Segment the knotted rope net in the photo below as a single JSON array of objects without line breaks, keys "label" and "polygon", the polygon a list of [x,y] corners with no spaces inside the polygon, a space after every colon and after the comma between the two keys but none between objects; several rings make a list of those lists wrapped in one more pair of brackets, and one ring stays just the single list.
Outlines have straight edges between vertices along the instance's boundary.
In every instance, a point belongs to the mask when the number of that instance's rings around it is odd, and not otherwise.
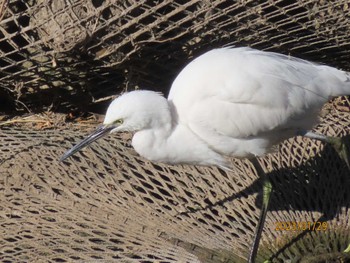
[{"label": "knotted rope net", "polygon": [[[63,163],[58,162],[59,157],[70,147],[89,133],[97,123],[83,122],[66,123],[65,119],[73,112],[103,112],[113,96],[125,90],[144,88],[167,92],[174,77],[189,59],[211,48],[226,45],[246,45],[265,50],[271,50],[350,70],[349,27],[349,5],[347,1],[218,1],[167,1],[59,0],[53,1],[31,0],[1,0],[0,5],[0,104],[2,113],[0,127],[0,259],[4,262],[239,262],[246,262],[261,207],[261,182],[249,161],[232,159],[232,171],[224,171],[214,167],[172,166],[149,162],[136,154],[130,145],[130,134],[111,136],[98,142]],[[317,141],[296,137],[278,146],[278,151],[259,160],[275,186],[258,256],[258,263],[268,258],[274,262],[333,262],[349,260],[349,255],[343,252],[350,243],[349,224],[349,171],[334,149]],[[320,123],[314,130],[327,135],[344,136],[350,133],[349,99],[345,97],[336,99],[325,106]],[[282,222],[320,222],[319,229],[310,230],[303,226],[297,231],[283,230]],[[45,112],[46,119],[38,119],[37,112]]]}]

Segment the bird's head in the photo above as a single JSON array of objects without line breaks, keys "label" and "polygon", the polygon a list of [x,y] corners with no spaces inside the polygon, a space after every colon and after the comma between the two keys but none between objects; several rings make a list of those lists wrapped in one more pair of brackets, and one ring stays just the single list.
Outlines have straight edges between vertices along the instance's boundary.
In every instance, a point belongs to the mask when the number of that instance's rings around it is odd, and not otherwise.
[{"label": "bird's head", "polygon": [[60,161],[64,160],[96,140],[110,133],[125,131],[129,131],[131,132],[160,127],[167,124],[171,124],[171,115],[168,102],[162,95],[156,92],[143,90],[139,90],[126,93],[117,98],[109,105],[103,124],[98,127],[95,131],[82,141],[69,150],[61,157]]}]

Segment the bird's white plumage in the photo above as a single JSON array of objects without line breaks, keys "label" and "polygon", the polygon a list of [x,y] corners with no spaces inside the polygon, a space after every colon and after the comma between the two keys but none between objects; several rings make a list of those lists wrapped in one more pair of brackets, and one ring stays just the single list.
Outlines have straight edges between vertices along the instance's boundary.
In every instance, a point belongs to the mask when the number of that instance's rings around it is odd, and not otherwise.
[{"label": "bird's white plumage", "polygon": [[331,97],[350,93],[350,79],[347,73],[328,66],[319,65],[302,60],[274,53],[264,52],[248,48],[223,48],[210,51],[192,61],[182,70],[173,83],[167,100],[157,93],[149,91],[138,91],[125,94],[115,100],[110,106],[106,114],[105,124],[109,124],[118,119],[123,119],[124,123],[114,130],[123,130],[136,131],[133,140],[134,149],[148,159],[168,163],[191,163],[207,165],[225,165],[225,156],[250,157],[268,152],[271,146],[287,138],[295,135],[297,131],[310,129],[317,120],[317,114],[324,103]]},{"label": "bird's white plumage", "polygon": [[[317,120],[317,115],[323,104],[331,97],[350,94],[350,81],[348,73],[329,67],[315,64],[302,60],[274,53],[263,52],[248,48],[224,48],[210,51],[192,61],[180,73],[174,81],[167,100],[157,92],[147,91],[135,91],[126,93],[114,100],[108,108],[104,123],[91,134],[64,154],[60,160],[64,160],[87,145],[110,132],[125,131],[135,132],[131,143],[139,154],[152,161],[168,163],[182,163],[228,167],[227,156],[242,157],[253,157],[267,153],[274,144],[311,128]],[[272,185],[265,179],[263,185],[264,196],[262,209],[253,243],[253,248],[249,257],[249,262],[253,262],[256,255],[259,241],[268,206]],[[258,161],[253,159],[253,164],[259,174],[262,170]],[[315,138],[324,137],[310,134]]]}]

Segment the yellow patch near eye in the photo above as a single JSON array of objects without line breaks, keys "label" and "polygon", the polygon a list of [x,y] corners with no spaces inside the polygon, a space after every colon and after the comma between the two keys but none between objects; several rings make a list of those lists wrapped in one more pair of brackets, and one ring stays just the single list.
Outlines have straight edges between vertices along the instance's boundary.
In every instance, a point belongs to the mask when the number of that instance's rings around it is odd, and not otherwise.
[{"label": "yellow patch near eye", "polygon": [[114,122],[114,123],[119,125],[123,123],[123,119],[119,119]]}]

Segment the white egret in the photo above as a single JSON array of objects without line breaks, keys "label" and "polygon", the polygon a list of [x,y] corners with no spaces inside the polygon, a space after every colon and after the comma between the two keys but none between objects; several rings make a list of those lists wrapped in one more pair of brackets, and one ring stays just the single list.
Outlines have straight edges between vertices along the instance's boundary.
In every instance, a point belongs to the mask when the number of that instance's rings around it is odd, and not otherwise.
[{"label": "white egret", "polygon": [[[67,152],[60,160],[64,160],[90,143],[108,133],[123,131],[135,132],[132,141],[132,146],[142,156],[152,161],[173,164],[215,165],[222,167],[229,167],[228,157],[245,158],[253,159],[270,151],[272,146],[290,137],[301,134],[318,139],[328,139],[324,136],[317,136],[308,132],[317,121],[317,117],[322,105],[335,96],[350,94],[350,75],[346,72],[331,67],[276,53],[259,51],[251,48],[222,48],[212,50],[196,58],[181,71],[174,81],[167,99],[157,92],[149,91],[133,91],[122,95],[114,100],[109,106],[103,124],[91,135]],[[257,251],[257,246],[266,214],[271,187],[266,179],[264,184],[265,196],[258,228],[249,261],[253,262]],[[262,174],[260,167],[256,170]],[[255,167],[259,164],[254,161]]]}]

